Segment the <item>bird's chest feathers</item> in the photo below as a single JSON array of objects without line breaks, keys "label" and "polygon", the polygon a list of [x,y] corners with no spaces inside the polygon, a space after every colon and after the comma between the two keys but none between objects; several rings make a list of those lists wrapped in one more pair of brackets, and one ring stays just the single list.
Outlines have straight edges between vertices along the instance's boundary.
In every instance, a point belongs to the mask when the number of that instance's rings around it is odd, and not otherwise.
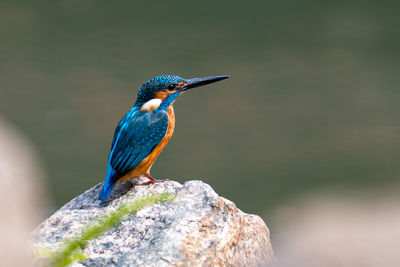
[{"label": "bird's chest feathers", "polygon": [[165,136],[163,140],[166,138],[168,138],[168,139],[167,143],[172,136],[175,126],[175,115],[174,110],[172,105],[170,106],[169,106],[167,110],[168,110],[168,114],[169,118],[167,131]]},{"label": "bird's chest feathers", "polygon": [[161,141],[154,149],[150,154],[149,157],[151,160],[149,161],[153,161],[150,166],[151,167],[158,156],[168,143],[171,138],[175,128],[175,114],[174,109],[171,105],[167,108],[168,112],[168,127],[163,139]]},{"label": "bird's chest feathers", "polygon": [[[144,168],[143,169],[147,172],[149,171],[152,165],[156,159],[163,150],[168,143],[172,136],[174,131],[175,125],[175,116],[174,111],[172,106],[167,107],[168,115],[168,126],[165,134],[163,139],[160,142],[153,150],[149,155],[141,164]],[[142,174],[145,173],[144,171]]]},{"label": "bird's chest feathers", "polygon": [[168,116],[168,126],[164,138],[160,142],[153,150],[139,165],[129,172],[123,176],[118,180],[118,183],[128,178],[139,177],[137,176],[143,175],[149,172],[153,164],[159,155],[163,150],[168,143],[172,136],[174,131],[175,123],[175,116],[174,111],[172,106],[167,108]]}]

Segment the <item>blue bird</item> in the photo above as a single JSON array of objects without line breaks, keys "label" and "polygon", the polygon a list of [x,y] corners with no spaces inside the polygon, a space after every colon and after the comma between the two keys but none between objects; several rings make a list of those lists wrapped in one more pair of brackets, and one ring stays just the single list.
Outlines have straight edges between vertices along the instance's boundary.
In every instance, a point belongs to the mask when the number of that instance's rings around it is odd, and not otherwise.
[{"label": "blue bird", "polygon": [[137,99],[134,105],[128,113],[126,113],[117,126],[114,135],[109,156],[107,170],[104,184],[99,194],[99,199],[103,201],[109,196],[113,188],[119,183],[128,178],[134,178],[144,175],[149,179],[149,183],[161,182],[151,177],[150,170],[155,161],[167,144],[172,136],[175,125],[175,116],[172,104],[182,93],[189,89],[201,86],[229,78],[227,75],[221,76],[215,76],[187,79],[172,75],[162,75],[154,78],[146,82],[139,90]]}]

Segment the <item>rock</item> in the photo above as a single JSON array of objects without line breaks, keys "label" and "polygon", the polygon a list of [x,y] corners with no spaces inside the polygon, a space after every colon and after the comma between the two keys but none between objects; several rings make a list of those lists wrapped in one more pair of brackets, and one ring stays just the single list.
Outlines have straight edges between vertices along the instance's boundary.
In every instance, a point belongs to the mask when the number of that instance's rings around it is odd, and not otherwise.
[{"label": "rock", "polygon": [[269,231],[262,219],[258,216],[244,213],[237,208],[234,203],[216,194],[210,186],[200,181],[188,181],[182,185],[176,182],[172,181],[143,186],[139,184],[146,178],[127,180],[116,187],[106,202],[102,203],[96,199],[102,184],[98,184],[79,196],[73,199],[40,225],[33,233],[35,248],[55,250],[60,247],[63,241],[80,233],[83,226],[98,216],[108,214],[129,201],[136,200],[154,194],[169,192],[177,194],[172,203],[155,204],[139,210],[135,215],[131,215],[113,228],[88,243],[84,252],[89,258],[73,265],[82,266],[265,266],[275,261],[269,237]]}]

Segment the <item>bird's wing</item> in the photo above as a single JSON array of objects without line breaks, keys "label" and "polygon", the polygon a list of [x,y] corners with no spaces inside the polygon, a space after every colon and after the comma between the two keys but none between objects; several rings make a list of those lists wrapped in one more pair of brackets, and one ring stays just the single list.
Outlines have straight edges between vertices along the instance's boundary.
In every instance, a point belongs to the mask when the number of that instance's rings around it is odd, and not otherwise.
[{"label": "bird's wing", "polygon": [[109,163],[110,167],[116,172],[115,179],[125,174],[139,165],[142,160],[148,156],[164,137],[168,126],[168,112],[161,110],[157,110],[152,112],[144,112],[136,111],[131,114],[128,113],[121,121],[118,126],[114,135],[113,143],[110,154]]},{"label": "bird's wing", "polygon": [[138,110],[131,110],[122,118],[117,127],[114,136],[111,148],[108,164],[106,178],[102,188],[99,194],[99,199],[103,201],[107,198],[119,178],[133,169],[143,161],[161,141],[164,137],[168,126],[168,113],[164,110],[157,110],[150,112],[142,112]]}]

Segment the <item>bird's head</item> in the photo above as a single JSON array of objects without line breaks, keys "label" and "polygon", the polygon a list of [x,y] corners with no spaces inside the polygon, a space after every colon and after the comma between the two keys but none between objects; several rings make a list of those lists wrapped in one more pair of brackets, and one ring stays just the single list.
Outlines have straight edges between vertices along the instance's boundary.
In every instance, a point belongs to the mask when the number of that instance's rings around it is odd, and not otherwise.
[{"label": "bird's head", "polygon": [[161,106],[165,108],[169,106],[174,102],[177,97],[187,90],[193,88],[201,86],[228,78],[230,77],[226,75],[220,76],[213,76],[197,78],[187,79],[182,78],[178,76],[172,75],[161,75],[163,76],[158,76],[146,82],[139,90],[137,99],[135,105],[137,107],[144,111],[151,111]]}]

